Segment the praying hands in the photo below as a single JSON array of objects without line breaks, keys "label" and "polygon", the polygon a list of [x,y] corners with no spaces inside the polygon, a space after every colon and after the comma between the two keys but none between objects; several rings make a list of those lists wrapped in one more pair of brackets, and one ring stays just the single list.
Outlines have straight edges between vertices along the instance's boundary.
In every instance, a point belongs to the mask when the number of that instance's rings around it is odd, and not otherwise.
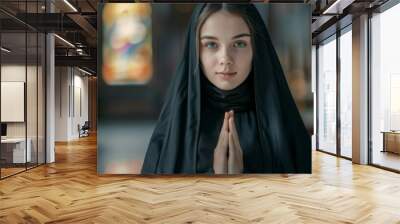
[{"label": "praying hands", "polygon": [[213,166],[215,174],[239,174],[243,172],[243,156],[242,149],[240,145],[238,134],[235,126],[234,117],[234,111],[225,112],[224,120],[218,140],[217,145],[214,151],[214,155]]}]

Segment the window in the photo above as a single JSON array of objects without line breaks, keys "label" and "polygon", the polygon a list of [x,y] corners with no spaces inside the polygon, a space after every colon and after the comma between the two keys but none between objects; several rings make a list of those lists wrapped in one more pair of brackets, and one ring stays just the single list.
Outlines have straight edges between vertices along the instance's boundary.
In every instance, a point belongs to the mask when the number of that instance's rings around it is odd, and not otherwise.
[{"label": "window", "polygon": [[400,170],[400,99],[400,64],[398,60],[400,49],[400,31],[397,24],[400,20],[400,3],[382,13],[373,15],[371,19],[371,61],[371,97],[370,101],[371,107],[371,121],[372,159],[373,164],[387,167],[393,169]]},{"label": "window", "polygon": [[352,158],[352,34],[351,25],[343,30],[340,39],[340,154],[345,157]]},{"label": "window", "polygon": [[318,149],[332,153],[336,153],[336,90],[336,36],[334,35],[323,44],[319,45],[318,52],[318,106]]}]

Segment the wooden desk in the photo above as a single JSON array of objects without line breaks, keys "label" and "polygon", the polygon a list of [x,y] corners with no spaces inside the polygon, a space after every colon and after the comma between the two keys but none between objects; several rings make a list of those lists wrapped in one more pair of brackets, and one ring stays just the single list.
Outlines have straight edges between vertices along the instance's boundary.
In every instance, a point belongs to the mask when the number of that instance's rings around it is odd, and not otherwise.
[{"label": "wooden desk", "polygon": [[27,139],[27,150],[25,150],[25,138],[7,138],[5,139],[1,139],[2,150],[1,154],[2,158],[3,159],[8,163],[20,163],[31,162],[31,146],[32,142],[30,138]]},{"label": "wooden desk", "polygon": [[383,152],[390,152],[398,154],[400,154],[400,131],[394,131],[396,132],[388,131],[380,132],[383,133]]}]

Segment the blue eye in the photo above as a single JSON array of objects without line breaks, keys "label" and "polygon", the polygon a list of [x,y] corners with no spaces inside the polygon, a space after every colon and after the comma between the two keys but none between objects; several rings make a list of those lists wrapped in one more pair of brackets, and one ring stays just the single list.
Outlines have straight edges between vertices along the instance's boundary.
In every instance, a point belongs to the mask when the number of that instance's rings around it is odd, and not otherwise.
[{"label": "blue eye", "polygon": [[239,48],[244,48],[248,45],[243,41],[239,41],[234,43],[234,47]]},{"label": "blue eye", "polygon": [[206,44],[205,42],[205,47],[210,49],[214,49],[217,48],[217,44],[214,42],[207,42]]}]

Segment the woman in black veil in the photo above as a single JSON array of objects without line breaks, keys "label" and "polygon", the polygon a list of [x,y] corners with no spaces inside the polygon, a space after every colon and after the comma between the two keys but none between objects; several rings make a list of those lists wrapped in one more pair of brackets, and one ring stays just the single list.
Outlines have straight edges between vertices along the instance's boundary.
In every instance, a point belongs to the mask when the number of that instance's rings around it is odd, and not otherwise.
[{"label": "woman in black veil", "polygon": [[284,74],[265,25],[255,6],[251,4],[208,3],[199,5],[194,10],[188,28],[183,56],[168,91],[162,111],[150,141],[142,169],[142,174],[170,174],[179,173],[186,174],[205,173],[226,174],[249,173],[311,173],[311,141],[289,90]]}]

